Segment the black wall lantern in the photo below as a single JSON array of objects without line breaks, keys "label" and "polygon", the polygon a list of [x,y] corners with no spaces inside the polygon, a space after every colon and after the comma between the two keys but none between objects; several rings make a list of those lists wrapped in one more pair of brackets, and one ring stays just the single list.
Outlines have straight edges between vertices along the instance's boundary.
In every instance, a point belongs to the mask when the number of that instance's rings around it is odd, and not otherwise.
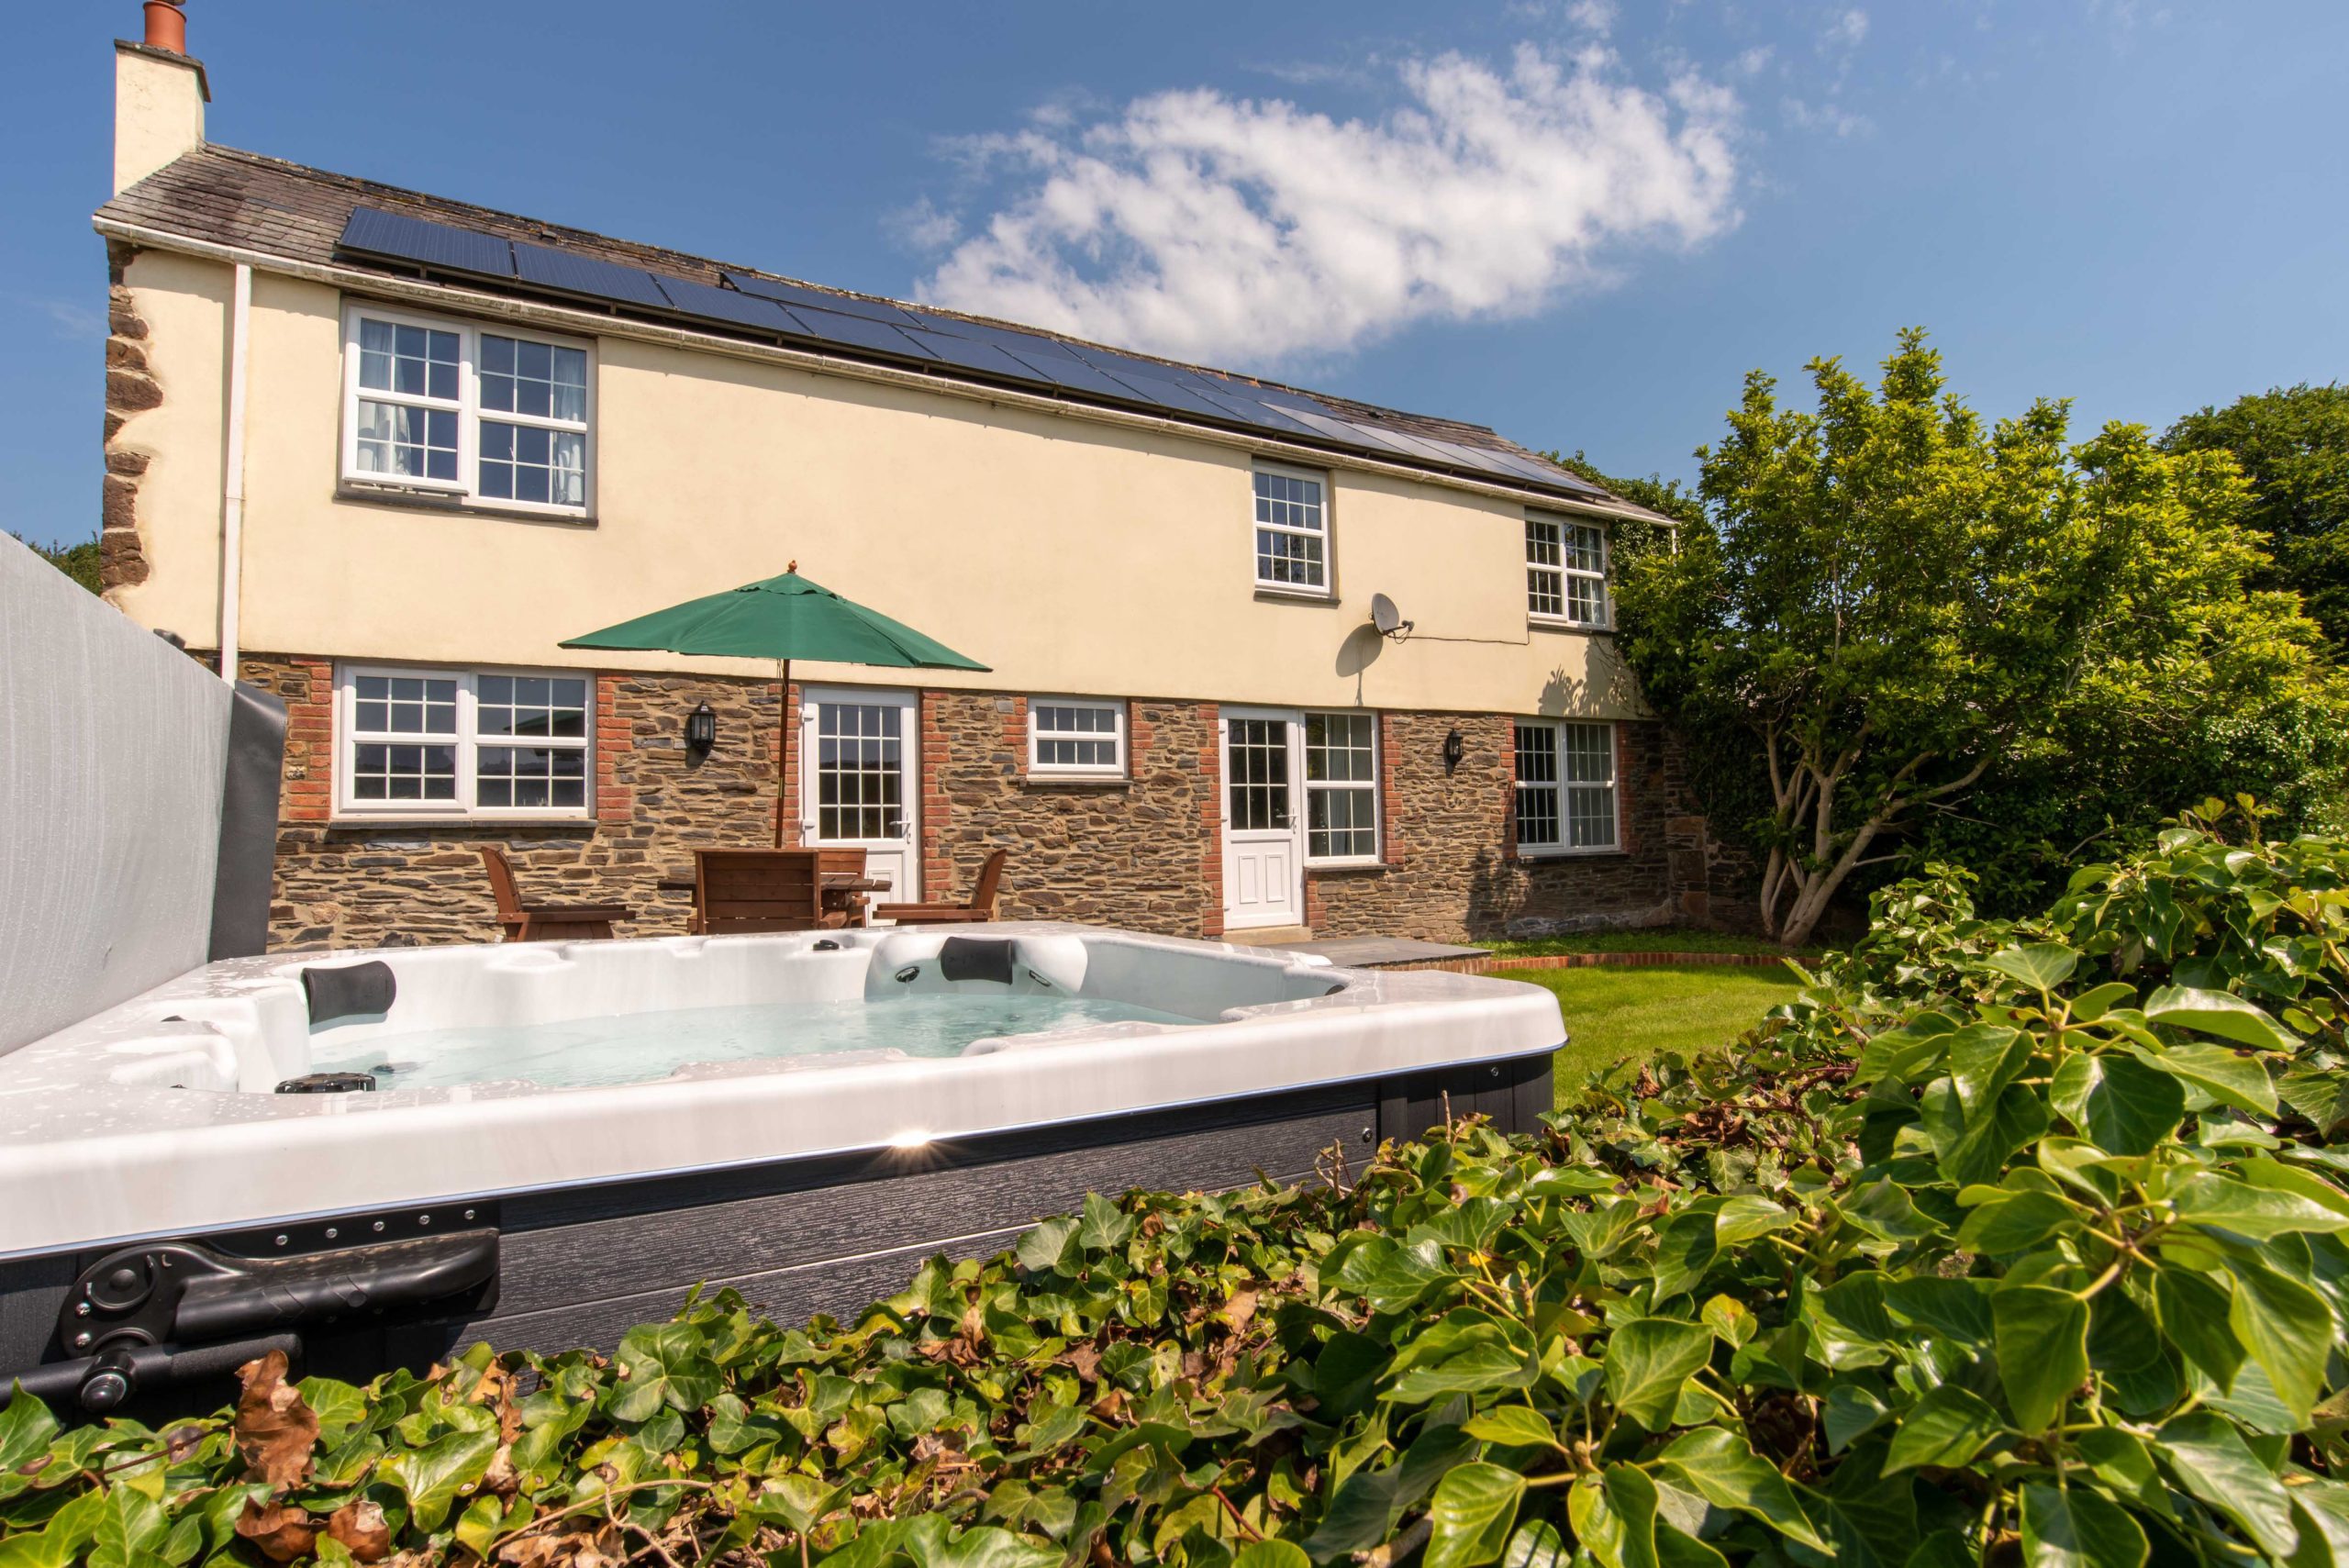
[{"label": "black wall lantern", "polygon": [[1447,776],[1455,772],[1464,756],[1464,741],[1461,730],[1455,727],[1450,730],[1444,740],[1442,749],[1442,758]]},{"label": "black wall lantern", "polygon": [[716,737],[716,720],[714,712],[707,702],[702,702],[687,717],[685,727],[685,742],[688,751],[697,759],[707,757],[714,747]]}]

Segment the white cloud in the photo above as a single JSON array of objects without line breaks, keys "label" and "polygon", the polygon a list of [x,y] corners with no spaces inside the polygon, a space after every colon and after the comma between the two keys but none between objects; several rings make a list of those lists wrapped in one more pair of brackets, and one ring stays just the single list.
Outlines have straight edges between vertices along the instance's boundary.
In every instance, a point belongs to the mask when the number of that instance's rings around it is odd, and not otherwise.
[{"label": "white cloud", "polygon": [[918,252],[941,250],[961,237],[961,222],[952,213],[941,209],[926,195],[915,202],[884,216],[884,228],[902,246]]},{"label": "white cloud", "polygon": [[0,296],[14,305],[38,315],[47,320],[53,337],[65,339],[102,339],[107,335],[107,317],[105,310],[61,298],[11,292]]},{"label": "white cloud", "polygon": [[1844,10],[1831,18],[1821,38],[1821,49],[1826,50],[1847,50],[1855,48],[1865,39],[1869,28],[1869,17],[1865,10],[1854,7]]},{"label": "white cloud", "polygon": [[1787,121],[1798,129],[1825,132],[1842,139],[1866,135],[1875,129],[1874,122],[1865,116],[1846,110],[1831,100],[1815,105],[1796,97],[1787,97],[1781,106]]},{"label": "white cloud", "polygon": [[1566,9],[1567,19],[1574,25],[1601,38],[1608,35],[1617,20],[1618,9],[1613,0],[1573,0]]},{"label": "white cloud", "polygon": [[1422,320],[1522,316],[1564,290],[1608,282],[1632,245],[1695,246],[1736,224],[1738,99],[1726,88],[1687,72],[1654,92],[1623,79],[1614,55],[1594,46],[1561,62],[1526,45],[1504,70],[1451,54],[1398,69],[1408,101],[1376,120],[1336,120],[1280,101],[1241,100],[1204,89],[1147,96],[1083,128],[974,139],[963,150],[1010,171],[1021,185],[918,287],[924,299],[1176,356],[1262,367],[1341,353]]}]

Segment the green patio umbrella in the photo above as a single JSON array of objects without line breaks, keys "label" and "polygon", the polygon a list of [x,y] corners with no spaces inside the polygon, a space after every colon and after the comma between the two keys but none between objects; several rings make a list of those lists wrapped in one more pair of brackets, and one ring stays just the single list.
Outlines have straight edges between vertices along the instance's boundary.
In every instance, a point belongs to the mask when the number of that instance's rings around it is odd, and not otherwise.
[{"label": "green patio umbrella", "polygon": [[[985,666],[885,616],[855,603],[798,574],[795,560],[784,574],[688,601],[560,643],[562,648],[668,651],[689,655],[778,660],[786,706],[793,659],[879,667],[988,670]],[[785,711],[779,738],[775,842],[784,843],[783,793],[789,766],[790,715]]]}]

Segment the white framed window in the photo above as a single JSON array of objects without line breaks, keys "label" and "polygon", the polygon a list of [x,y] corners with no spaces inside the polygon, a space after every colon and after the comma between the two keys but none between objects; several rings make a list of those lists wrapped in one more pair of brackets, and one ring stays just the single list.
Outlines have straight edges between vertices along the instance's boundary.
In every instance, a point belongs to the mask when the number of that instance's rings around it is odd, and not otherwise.
[{"label": "white framed window", "polygon": [[592,814],[593,678],[585,673],[419,669],[349,665],[338,669],[335,719],[337,816],[584,819]]},{"label": "white framed window", "polygon": [[1306,470],[1260,465],[1252,473],[1255,532],[1255,584],[1260,589],[1327,597],[1330,593],[1327,477]]},{"label": "white framed window", "polygon": [[1528,855],[1610,851],[1620,844],[1620,806],[1612,723],[1519,720],[1515,728],[1515,822],[1518,851]]},{"label": "white framed window", "polygon": [[1121,702],[1052,697],[1029,700],[1030,770],[1034,774],[1076,777],[1123,777],[1126,767],[1126,706]]},{"label": "white framed window", "polygon": [[1530,614],[1535,620],[1586,627],[1606,627],[1609,623],[1606,534],[1598,526],[1531,513],[1526,519],[1526,565]]},{"label": "white framed window", "polygon": [[1376,863],[1379,858],[1377,725],[1375,715],[1358,712],[1306,714],[1304,721],[1308,864]]},{"label": "white framed window", "polygon": [[590,344],[529,330],[491,328],[356,303],[347,308],[341,474],[347,483],[437,492],[497,507],[583,517],[589,508],[594,395],[593,351]]}]

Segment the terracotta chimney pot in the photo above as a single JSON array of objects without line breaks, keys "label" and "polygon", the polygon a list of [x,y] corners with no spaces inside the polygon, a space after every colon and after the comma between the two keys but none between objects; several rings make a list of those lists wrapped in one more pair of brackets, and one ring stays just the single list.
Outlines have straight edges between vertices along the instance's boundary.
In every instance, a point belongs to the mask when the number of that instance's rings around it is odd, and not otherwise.
[{"label": "terracotta chimney pot", "polygon": [[186,54],[186,18],[178,0],[144,0],[145,45],[183,55]]}]

